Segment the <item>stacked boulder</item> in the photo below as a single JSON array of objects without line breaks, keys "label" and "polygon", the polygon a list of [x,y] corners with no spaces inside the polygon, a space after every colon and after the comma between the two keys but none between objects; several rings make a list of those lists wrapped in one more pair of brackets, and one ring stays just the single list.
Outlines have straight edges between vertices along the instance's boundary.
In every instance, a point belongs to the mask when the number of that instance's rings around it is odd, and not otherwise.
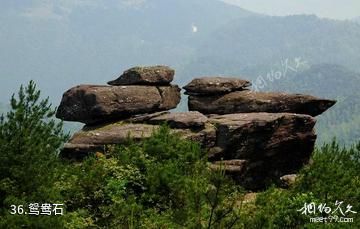
[{"label": "stacked boulder", "polygon": [[302,166],[308,162],[314,147],[316,136],[314,129],[315,121],[313,117],[322,113],[330,107],[334,105],[336,101],[317,98],[310,95],[260,92],[249,91],[250,82],[238,79],[215,77],[205,77],[192,80],[184,89],[189,96],[188,100],[189,110],[200,112],[209,116],[209,122],[216,126],[217,131],[215,145],[209,152],[209,160],[213,162],[211,168],[224,168],[226,172],[242,183],[245,187],[256,188],[284,175],[296,173]]},{"label": "stacked boulder", "polygon": [[108,82],[109,86],[80,85],[65,92],[56,116],[62,120],[82,122],[86,124],[82,130],[74,134],[70,141],[66,143],[62,152],[62,156],[68,158],[82,158],[90,153],[105,152],[108,145],[119,144],[126,142],[129,136],[136,140],[147,138],[165,122],[172,128],[172,132],[180,134],[183,138],[199,142],[202,147],[208,152],[209,164],[210,169],[223,169],[239,183],[250,189],[257,189],[265,187],[267,182],[278,180],[282,176],[295,173],[308,162],[314,147],[316,136],[314,130],[315,120],[313,116],[320,114],[333,105],[335,101],[318,98],[306,95],[293,94],[253,92],[249,90],[250,82],[234,78],[212,77],[196,78],[183,88],[189,96],[189,112],[179,112],[171,113],[167,111],[176,107],[180,100],[180,90],[178,86],[170,84],[174,76],[174,70],[164,66],[138,67],[127,70],[118,79]]},{"label": "stacked boulder", "polygon": [[195,110],[205,114],[224,114],[239,113],[262,112],[276,113],[283,112],[312,115],[310,116],[316,116],[322,113],[335,104],[334,100],[320,99],[309,95],[266,92],[258,92],[250,91],[247,87],[251,86],[250,82],[243,80],[229,78],[213,77],[206,77],[195,79],[188,84],[184,88],[189,96],[189,110]]},{"label": "stacked boulder", "polygon": [[95,124],[118,120],[130,117],[134,115],[154,112],[168,110],[175,108],[180,101],[180,88],[176,85],[170,85],[174,75],[174,70],[164,66],[155,66],[153,67],[138,67],[127,70],[116,80],[107,83],[111,86],[97,85],[82,85],[71,88],[64,94],[60,105],[57,111],[56,117],[68,121],[73,121],[82,122],[86,124]]},{"label": "stacked boulder", "polygon": [[176,85],[171,85],[174,75],[174,70],[166,66],[152,66],[150,67],[135,67],[126,71],[118,78],[112,81],[108,82],[108,85],[80,85],[72,88],[65,92],[60,105],[57,110],[56,117],[65,121],[74,121],[86,124],[81,131],[75,133],[65,146],[61,153],[62,157],[69,158],[80,159],[90,153],[105,152],[105,146],[113,144],[120,144],[126,142],[129,136],[135,140],[139,140],[150,137],[155,130],[158,129],[162,122],[166,122],[175,129],[172,131],[181,134],[184,138],[200,142],[205,146],[210,147],[215,138],[215,129],[205,124],[208,118],[198,112],[188,112],[172,114],[168,110],[175,108],[180,101],[180,88]]}]

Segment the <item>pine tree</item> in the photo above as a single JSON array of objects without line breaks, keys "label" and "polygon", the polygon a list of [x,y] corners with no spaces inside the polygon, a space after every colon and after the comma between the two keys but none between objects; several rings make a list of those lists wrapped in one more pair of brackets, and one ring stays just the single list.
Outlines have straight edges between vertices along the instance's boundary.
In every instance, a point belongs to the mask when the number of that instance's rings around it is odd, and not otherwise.
[{"label": "pine tree", "polygon": [[49,98],[41,99],[40,95],[40,91],[36,89],[36,84],[31,80],[26,88],[21,86],[17,96],[13,95],[10,102],[11,107],[10,111],[0,117],[0,207],[2,208],[15,203],[9,203],[14,200],[25,201],[31,198],[33,202],[37,199],[46,198],[42,190],[50,183],[52,175],[52,168],[56,164],[59,149],[68,136],[62,132],[62,123],[54,120],[54,111],[49,102]]}]

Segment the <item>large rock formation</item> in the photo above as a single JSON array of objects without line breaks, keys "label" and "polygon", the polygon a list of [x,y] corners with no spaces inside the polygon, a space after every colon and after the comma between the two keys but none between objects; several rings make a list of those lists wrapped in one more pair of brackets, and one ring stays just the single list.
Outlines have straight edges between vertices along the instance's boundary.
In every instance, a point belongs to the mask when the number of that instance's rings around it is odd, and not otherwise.
[{"label": "large rock formation", "polygon": [[173,79],[167,77],[174,74],[168,68],[156,66],[152,67],[134,68],[129,70],[110,84],[119,84],[123,86],[94,86],[84,85],[73,88],[66,92],[57,113],[57,117],[66,120],[77,121],[88,123],[82,130],[74,134],[69,142],[65,144],[62,156],[68,158],[81,158],[90,153],[102,152],[106,154],[106,149],[109,145],[125,143],[130,136],[135,142],[150,137],[153,132],[158,129],[162,123],[166,123],[172,128],[171,132],[179,134],[183,138],[198,142],[208,153],[210,168],[214,170],[222,169],[237,182],[247,188],[254,189],[264,188],[271,181],[279,181],[282,176],[296,173],[303,165],[307,163],[313,150],[316,137],[314,130],[315,121],[313,117],[323,112],[336,102],[307,95],[252,92],[246,88],[251,84],[245,80],[228,78],[210,77],[196,79],[184,87],[189,95],[189,102],[190,112],[171,113],[167,110],[176,107],[180,100],[179,88],[174,85],[166,85]]}]

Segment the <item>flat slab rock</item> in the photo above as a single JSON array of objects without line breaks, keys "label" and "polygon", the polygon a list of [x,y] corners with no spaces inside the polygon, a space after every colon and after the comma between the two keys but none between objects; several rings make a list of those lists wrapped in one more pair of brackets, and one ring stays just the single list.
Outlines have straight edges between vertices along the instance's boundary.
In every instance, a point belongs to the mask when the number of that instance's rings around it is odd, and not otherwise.
[{"label": "flat slab rock", "polygon": [[134,115],[168,110],[175,108],[180,101],[180,89],[177,85],[165,86],[105,86],[81,85],[72,88],[64,93],[62,100],[56,114],[56,117],[66,121],[73,121],[82,122],[88,124],[92,124],[102,122],[108,122],[112,120],[120,120]]},{"label": "flat slab rock", "polygon": [[169,111],[162,111],[158,112],[146,114],[143,114],[135,115],[125,120],[124,121],[124,122],[133,123],[145,123],[150,120],[150,119],[170,113]]},{"label": "flat slab rock", "polygon": [[[107,124],[95,126],[86,126],[80,131],[74,134],[64,148],[61,155],[67,158],[77,158],[85,156],[90,153],[94,153],[96,151],[104,151],[106,145],[121,144],[127,142],[129,138],[135,141],[139,141],[150,137],[154,131],[158,130],[161,126],[155,125],[135,123],[116,122],[116,123]],[[182,138],[198,142],[204,147],[209,148],[215,146],[216,130],[213,125],[207,124],[203,129],[195,131],[188,129],[171,129],[172,133],[179,134]]]},{"label": "flat slab rock", "polygon": [[332,100],[323,99],[308,95],[296,94],[290,94],[270,92],[237,91],[223,95],[207,96],[200,96],[190,95],[188,100],[189,110],[194,111],[198,111],[204,114],[227,114],[238,113],[261,112],[267,112],[276,113],[283,112],[303,114],[307,114],[312,116],[316,116],[324,112],[336,103],[336,101]]},{"label": "flat slab rock", "polygon": [[147,123],[154,124],[159,124],[166,123],[172,128],[203,128],[208,119],[207,117],[199,112],[195,111],[190,111],[192,112],[177,112],[165,114],[155,117],[152,118],[147,121]]},{"label": "flat slab rock", "polygon": [[197,78],[192,80],[190,83],[182,88],[186,90],[185,94],[189,94],[189,95],[193,94],[208,95],[221,94],[228,93],[234,91],[239,91],[244,90],[248,87],[252,85],[250,82],[245,80],[235,78],[223,77],[203,77],[201,78]]},{"label": "flat slab rock", "polygon": [[175,71],[167,66],[152,66],[148,67],[137,67],[131,68],[127,70],[118,78],[114,80],[108,82],[109,85],[115,85],[113,86],[120,85],[169,85],[172,81],[174,77]]},{"label": "flat slab rock", "polygon": [[151,137],[151,134],[160,127],[155,125],[141,124],[134,124],[128,123],[118,122],[115,123],[97,126],[93,126],[89,127],[85,126],[82,130],[74,134],[69,143],[73,144],[96,145],[118,144],[125,143],[130,137],[134,140],[139,140]]}]

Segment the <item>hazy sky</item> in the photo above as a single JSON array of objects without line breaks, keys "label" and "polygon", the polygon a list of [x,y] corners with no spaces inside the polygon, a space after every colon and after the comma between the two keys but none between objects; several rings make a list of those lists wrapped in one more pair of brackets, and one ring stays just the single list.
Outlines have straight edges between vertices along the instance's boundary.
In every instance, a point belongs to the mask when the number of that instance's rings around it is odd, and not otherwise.
[{"label": "hazy sky", "polygon": [[360,16],[360,0],[224,0],[222,1],[238,5],[243,8],[260,13],[271,15],[278,15],[301,14],[315,14],[321,17],[325,17],[337,19],[349,19]]}]

